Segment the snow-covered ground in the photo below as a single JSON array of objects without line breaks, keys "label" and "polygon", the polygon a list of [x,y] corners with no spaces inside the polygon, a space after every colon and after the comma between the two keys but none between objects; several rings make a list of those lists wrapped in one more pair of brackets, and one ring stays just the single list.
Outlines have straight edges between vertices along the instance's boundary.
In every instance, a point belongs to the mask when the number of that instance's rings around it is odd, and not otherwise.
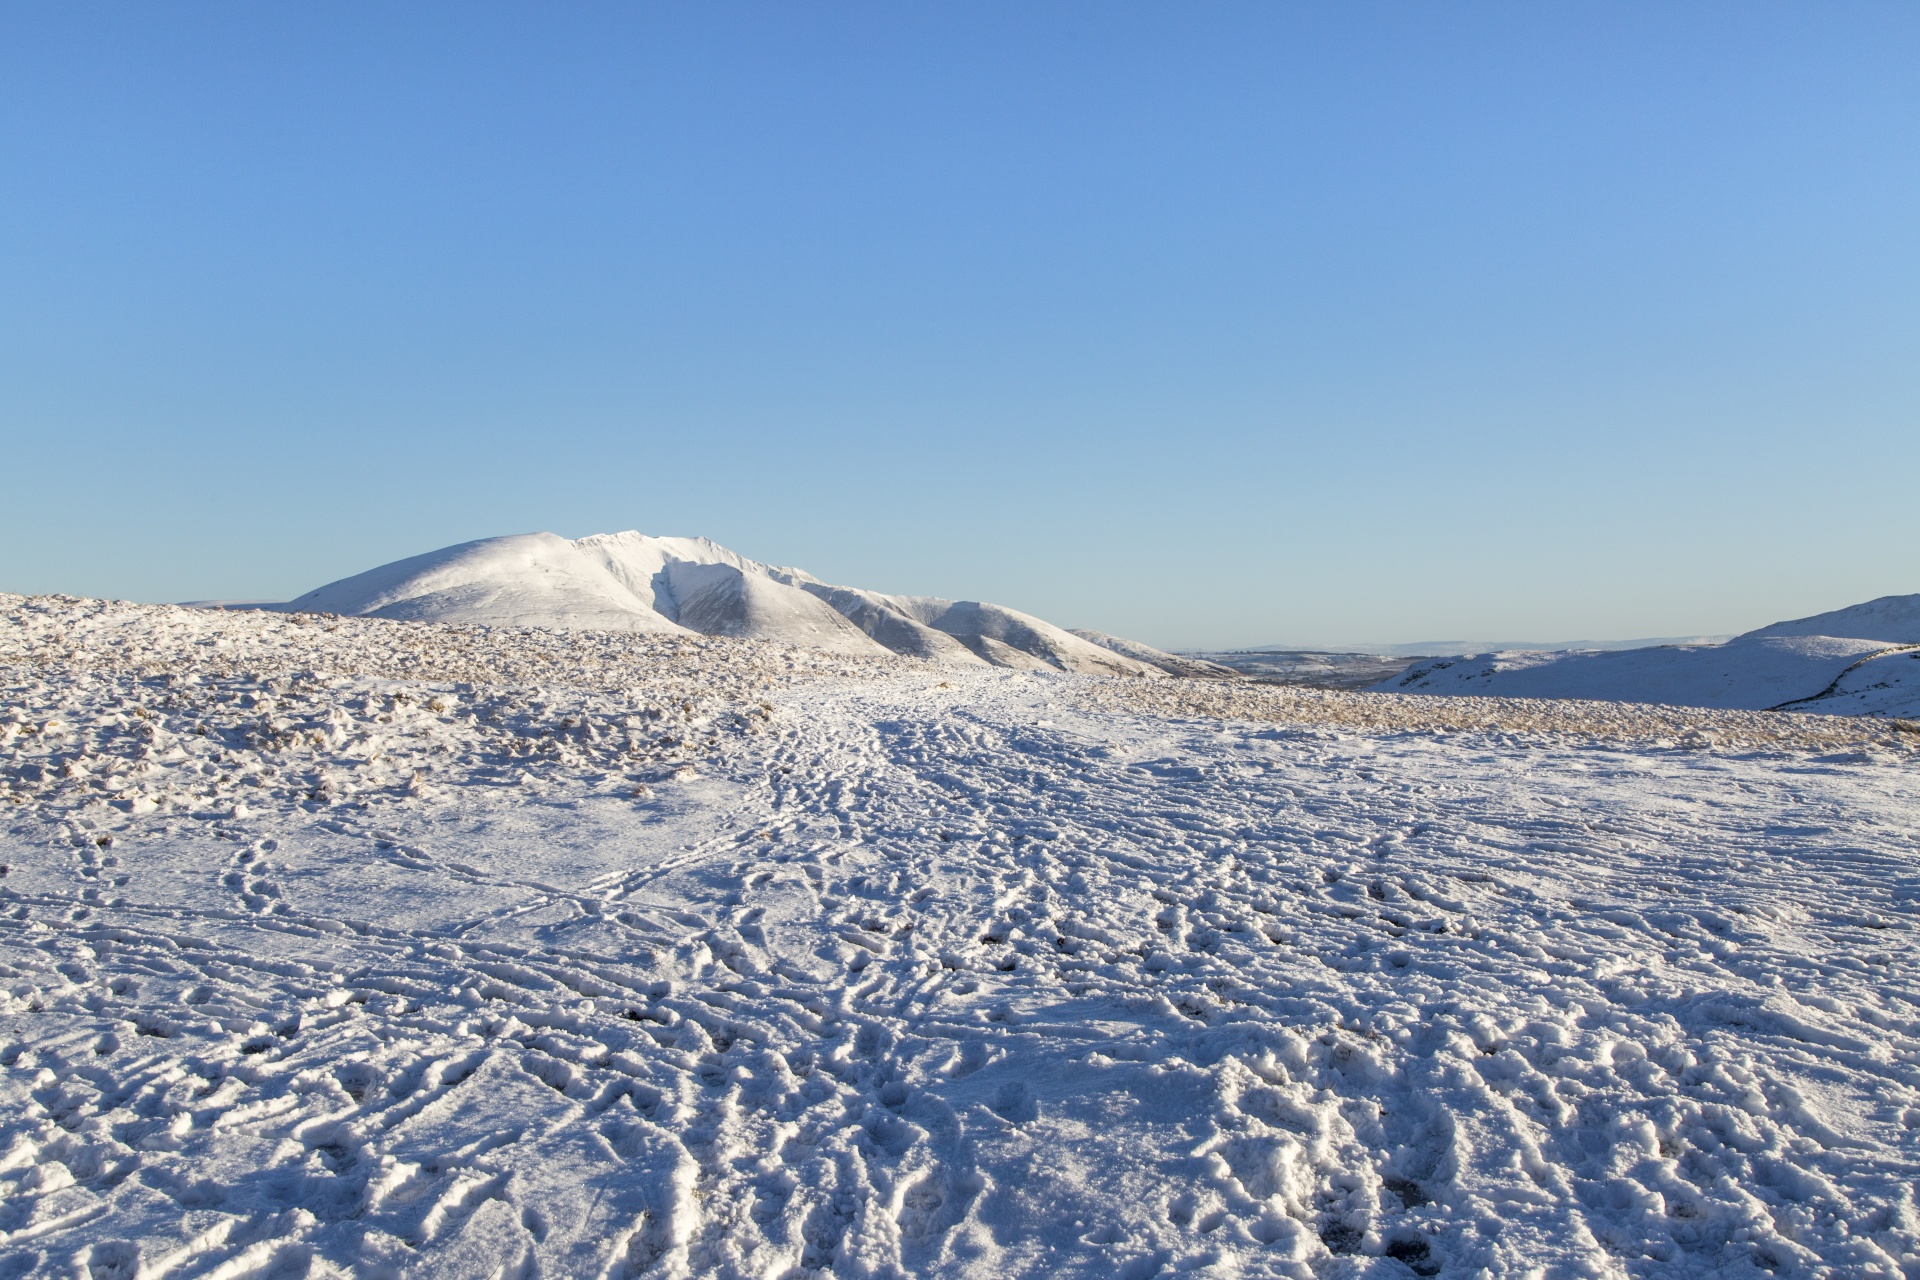
[{"label": "snow-covered ground", "polygon": [[1920,1276],[1920,740],[1897,724],[1832,717],[1333,692],[964,667],[671,633],[540,632],[0,597],[0,1276],[1100,1276]]}]

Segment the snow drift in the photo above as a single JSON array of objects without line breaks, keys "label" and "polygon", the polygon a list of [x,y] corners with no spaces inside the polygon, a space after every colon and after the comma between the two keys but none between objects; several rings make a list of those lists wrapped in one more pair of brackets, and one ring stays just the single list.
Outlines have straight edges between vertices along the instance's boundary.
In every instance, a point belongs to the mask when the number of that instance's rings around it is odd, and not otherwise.
[{"label": "snow drift", "polygon": [[675,632],[772,640],[849,654],[890,652],[943,664],[1138,676],[1223,674],[1207,665],[1095,632],[1074,633],[1013,609],[984,602],[890,595],[824,583],[800,569],[758,563],[704,538],[653,537],[630,531],[568,540],[547,532],[479,540],[405,559],[323,586],[275,609],[418,621],[642,632]]},{"label": "snow drift", "polygon": [[1618,651],[1500,652],[1423,661],[1373,687],[1379,691],[1465,695],[1589,699],[1751,710],[1786,709],[1837,714],[1920,717],[1920,595],[1888,597],[1804,619],[1772,624],[1719,644],[1661,646]]}]

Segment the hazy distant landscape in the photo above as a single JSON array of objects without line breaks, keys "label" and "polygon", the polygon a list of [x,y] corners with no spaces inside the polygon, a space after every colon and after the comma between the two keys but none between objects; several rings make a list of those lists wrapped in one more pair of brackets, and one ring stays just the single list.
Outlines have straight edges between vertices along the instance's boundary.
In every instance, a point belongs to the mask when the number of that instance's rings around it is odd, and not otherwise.
[{"label": "hazy distant landscape", "polygon": [[1371,653],[1276,649],[1189,651],[1188,655],[1228,668],[1247,679],[1283,685],[1340,690],[1364,689],[1405,670],[1411,662],[1428,655],[1411,654],[1404,657]]}]

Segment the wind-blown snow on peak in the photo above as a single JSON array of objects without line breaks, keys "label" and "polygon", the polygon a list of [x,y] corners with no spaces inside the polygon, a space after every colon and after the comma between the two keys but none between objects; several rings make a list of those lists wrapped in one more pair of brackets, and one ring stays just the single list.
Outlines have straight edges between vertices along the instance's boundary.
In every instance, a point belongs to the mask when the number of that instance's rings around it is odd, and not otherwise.
[{"label": "wind-blown snow on peak", "polygon": [[403,560],[319,588],[279,608],[412,620],[538,627],[697,633],[772,640],[847,653],[891,652],[938,663],[1152,677],[1194,674],[1192,662],[1114,637],[1089,638],[993,603],[883,594],[825,583],[800,569],[759,563],[702,537],[658,537],[627,531],[568,540],[547,532],[480,540]]},{"label": "wind-blown snow on peak", "polygon": [[1883,596],[1864,603],[1798,619],[1774,623],[1746,634],[1753,637],[1776,636],[1828,636],[1880,641],[1889,644],[1920,644],[1920,594]]}]

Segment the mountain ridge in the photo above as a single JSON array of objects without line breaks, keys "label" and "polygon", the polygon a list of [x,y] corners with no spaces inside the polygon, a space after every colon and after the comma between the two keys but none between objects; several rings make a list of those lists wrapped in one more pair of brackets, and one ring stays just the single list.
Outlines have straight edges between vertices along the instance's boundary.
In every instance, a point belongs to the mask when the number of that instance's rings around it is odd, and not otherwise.
[{"label": "mountain ridge", "polygon": [[938,664],[1048,670],[1154,678],[1200,674],[1229,679],[1225,670],[1097,632],[1077,633],[1016,610],[987,602],[888,594],[825,583],[802,569],[757,562],[703,537],[659,537],[630,530],[569,540],[547,531],[479,539],[398,560],[318,587],[289,601],[251,607],[470,624],[715,635],[775,640],[843,653],[892,653]]},{"label": "mountain ridge", "polygon": [[1662,645],[1620,650],[1498,651],[1421,660],[1372,687],[1373,691],[1468,696],[1567,698],[1755,710],[1791,710],[1817,713],[1907,718],[1920,714],[1920,595],[1892,595],[1821,614],[1770,624],[1719,643]]}]

